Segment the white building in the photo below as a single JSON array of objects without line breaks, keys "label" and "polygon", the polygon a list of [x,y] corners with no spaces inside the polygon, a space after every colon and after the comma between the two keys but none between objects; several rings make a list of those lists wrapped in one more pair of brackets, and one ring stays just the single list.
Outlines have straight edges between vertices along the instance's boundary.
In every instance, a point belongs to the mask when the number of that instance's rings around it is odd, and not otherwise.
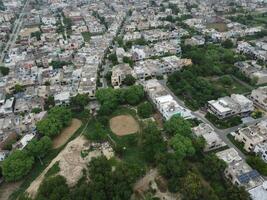
[{"label": "white building", "polygon": [[163,85],[161,85],[159,81],[155,79],[147,80],[144,84],[144,88],[148,95],[151,100],[155,105],[166,121],[167,120],[171,118],[171,117],[175,115],[179,115],[185,119],[194,118],[194,117],[191,112],[191,111],[179,105],[174,99],[168,92]]},{"label": "white building", "polygon": [[259,186],[249,190],[248,192],[250,193],[252,200],[267,200],[267,181],[264,181],[266,182],[262,182],[264,183],[260,185]]},{"label": "white building", "polygon": [[210,112],[217,116],[217,117],[221,119],[229,117],[236,115],[245,116],[247,115],[254,110],[253,102],[243,95],[237,94],[232,94],[231,97],[226,96],[226,97],[219,98],[218,100],[214,100],[208,101],[208,105],[209,111]]}]

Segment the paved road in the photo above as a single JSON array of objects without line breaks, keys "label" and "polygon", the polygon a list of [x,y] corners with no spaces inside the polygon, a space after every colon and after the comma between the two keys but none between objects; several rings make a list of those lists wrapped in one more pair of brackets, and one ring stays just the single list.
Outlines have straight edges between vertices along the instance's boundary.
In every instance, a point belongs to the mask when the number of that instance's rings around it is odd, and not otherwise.
[{"label": "paved road", "polygon": [[5,47],[1,53],[0,62],[2,62],[4,58],[6,52],[8,52],[12,46],[13,46],[17,39],[19,33],[21,29],[24,19],[25,14],[27,14],[27,12],[25,12],[25,10],[28,5],[30,1],[31,0],[27,0],[24,5],[18,18],[18,19],[15,20],[13,30],[12,28],[12,33],[10,34],[10,38],[8,42],[6,43]]},{"label": "paved road", "polygon": [[[210,121],[205,118],[205,113],[202,112],[198,110],[199,111],[192,112],[192,113],[195,117],[199,119],[205,123],[209,124],[215,131],[219,136],[230,148],[234,148],[244,160],[246,157],[231,141],[227,138],[227,134],[234,132],[241,128],[245,125],[252,125],[257,123],[263,120],[267,119],[267,116],[262,117],[262,118],[251,120],[250,122],[241,124],[237,126],[226,129],[219,129],[214,126]],[[175,95],[173,93],[167,86],[166,84],[166,80],[162,80],[160,81],[165,88],[181,106],[186,107],[184,102]]]}]

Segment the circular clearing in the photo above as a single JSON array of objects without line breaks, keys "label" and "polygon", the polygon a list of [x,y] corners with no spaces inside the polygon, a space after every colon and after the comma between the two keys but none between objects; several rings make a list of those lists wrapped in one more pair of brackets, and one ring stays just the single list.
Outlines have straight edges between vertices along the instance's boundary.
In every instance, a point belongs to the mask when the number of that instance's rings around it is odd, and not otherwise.
[{"label": "circular clearing", "polygon": [[139,127],[140,128],[138,123],[132,116],[128,115],[118,115],[120,116],[113,117],[110,121],[110,127],[113,133],[114,133],[119,136],[130,135],[128,134],[133,134],[139,131]]}]

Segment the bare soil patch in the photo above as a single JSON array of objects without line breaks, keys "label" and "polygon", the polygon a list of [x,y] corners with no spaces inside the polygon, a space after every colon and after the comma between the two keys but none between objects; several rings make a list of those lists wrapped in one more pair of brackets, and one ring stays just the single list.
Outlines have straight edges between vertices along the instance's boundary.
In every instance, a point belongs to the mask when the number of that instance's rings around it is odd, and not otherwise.
[{"label": "bare soil patch", "polygon": [[51,162],[43,172],[34,180],[26,191],[30,196],[31,197],[35,197],[37,193],[38,189],[40,185],[44,179],[47,172],[55,163],[59,161],[59,164],[60,170],[59,174],[65,177],[69,185],[72,186],[82,177],[82,169],[86,167],[88,160],[81,158],[81,154],[80,156],[81,151],[87,148],[87,144],[88,142],[83,136],[79,136],[68,144]]},{"label": "bare soil patch", "polygon": [[118,115],[120,116],[113,117],[110,121],[110,127],[113,133],[119,136],[122,136],[136,133],[137,132],[140,130],[140,127],[137,121],[130,115]]},{"label": "bare soil patch", "polygon": [[8,183],[3,183],[0,188],[0,200],[7,200],[12,193],[19,188],[22,182],[23,181],[18,181],[20,182]]},{"label": "bare soil patch", "polygon": [[60,135],[59,135],[55,138],[53,140],[53,147],[54,149],[58,148],[66,143],[73,134],[79,129],[82,124],[82,122],[80,120],[76,119],[72,119],[70,126],[69,126],[62,131]]}]

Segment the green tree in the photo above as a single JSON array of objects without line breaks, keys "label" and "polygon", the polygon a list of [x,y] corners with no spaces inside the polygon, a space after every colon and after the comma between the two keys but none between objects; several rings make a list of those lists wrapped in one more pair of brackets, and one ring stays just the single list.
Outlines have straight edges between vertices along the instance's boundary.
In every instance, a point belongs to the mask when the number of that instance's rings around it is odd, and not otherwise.
[{"label": "green tree", "polygon": [[41,35],[43,34],[39,31],[35,31],[37,32],[32,32],[31,35],[31,37],[36,37],[36,38],[39,42],[41,39]]},{"label": "green tree", "polygon": [[108,160],[103,156],[97,158],[93,158],[89,164],[89,173],[91,182],[90,187],[91,189],[92,199],[106,200],[110,198],[111,196],[110,187],[112,187],[112,168]]},{"label": "green tree", "polygon": [[212,189],[208,186],[204,185],[201,179],[200,175],[197,175],[199,174],[193,172],[189,172],[181,181],[181,185],[180,192],[182,193],[183,197],[182,199],[187,200],[197,200],[201,199],[210,200],[219,200],[218,198]]},{"label": "green tree", "polygon": [[231,85],[233,84],[233,80],[231,76],[227,75],[225,75],[221,77],[220,78],[219,80],[222,84],[230,86]]},{"label": "green tree", "polygon": [[185,157],[192,156],[195,154],[195,150],[193,145],[191,139],[182,135],[178,134],[176,134],[176,135],[172,137],[170,141],[170,145],[174,151],[176,156],[180,159],[184,159]]},{"label": "green tree", "polygon": [[161,133],[158,129],[155,123],[149,122],[144,129],[141,135],[141,145],[143,152],[144,158],[149,162],[155,162],[158,154],[165,151],[166,149],[166,145],[164,141],[163,140]]},{"label": "green tree", "polygon": [[253,168],[259,171],[259,173],[263,175],[263,176],[267,176],[267,163],[266,163],[258,156],[248,156],[246,161],[247,161],[248,164]]},{"label": "green tree", "polygon": [[126,84],[128,86],[134,85],[136,81],[136,80],[131,74],[127,74],[124,80],[123,79],[124,84]]},{"label": "green tree", "polygon": [[24,91],[24,87],[22,85],[18,84],[17,83],[14,87],[14,91],[15,95],[17,93],[23,92]]},{"label": "green tree", "polygon": [[153,108],[151,104],[148,102],[143,102],[145,103],[140,103],[142,104],[138,105],[137,110],[138,115],[143,118],[147,118],[150,117],[153,112]]},{"label": "green tree", "polygon": [[52,95],[48,96],[47,100],[46,98],[45,101],[45,105],[44,106],[45,110],[47,110],[52,107],[56,105],[55,104],[54,96],[50,96]]},{"label": "green tree", "polygon": [[157,156],[157,160],[158,164],[157,164],[159,171],[160,174],[168,180],[168,187],[169,191],[174,192],[174,193],[178,191],[180,183],[180,178],[182,178],[187,172],[187,163],[178,158],[177,157],[174,153],[161,153]]},{"label": "green tree", "polygon": [[65,107],[59,106],[55,106],[57,107],[54,107],[48,111],[49,117],[55,118],[59,120],[63,127],[68,126],[70,124],[72,117],[72,115],[71,110]]},{"label": "green tree", "polygon": [[89,99],[88,95],[84,94],[77,94],[76,96],[71,98],[70,102],[70,106],[75,110],[79,111],[83,111],[86,105],[88,105],[89,101]]},{"label": "green tree", "polygon": [[215,154],[208,154],[210,155],[206,155],[202,162],[203,164],[202,170],[206,177],[209,177],[209,179],[217,181],[219,181],[223,178],[224,174],[224,171],[227,166],[225,162],[217,157]]},{"label": "green tree", "polygon": [[108,58],[112,63],[113,65],[117,65],[118,63],[118,61],[116,53],[113,53],[109,55]]},{"label": "green tree", "polygon": [[244,187],[239,187],[235,185],[231,185],[233,184],[229,185],[228,184],[227,193],[226,191],[225,195],[227,198],[227,200],[250,200],[251,198],[250,199],[250,194],[246,191]]},{"label": "green tree", "polygon": [[141,102],[144,98],[144,91],[142,86],[138,85],[133,85],[135,86],[132,86],[125,90],[125,98],[126,102],[130,104],[131,105],[136,105]]},{"label": "green tree", "polygon": [[125,63],[127,63],[131,66],[129,67],[133,67],[134,63],[134,62],[131,58],[127,57],[123,57],[123,62]]},{"label": "green tree", "polygon": [[170,120],[166,121],[164,125],[164,129],[168,134],[168,135],[172,136],[176,134],[179,134],[186,137],[192,137],[192,133],[191,126],[190,122],[187,121],[181,117],[177,115],[175,116],[173,116]]},{"label": "green tree", "polygon": [[222,45],[223,47],[229,49],[233,48],[233,46],[234,46],[232,41],[229,39],[228,39],[224,41],[223,40]]},{"label": "green tree", "polygon": [[10,70],[9,69],[8,67],[0,66],[0,71],[3,76],[7,76],[8,75]]},{"label": "green tree", "polygon": [[63,126],[60,120],[56,118],[52,117],[48,117],[40,121],[38,121],[36,125],[37,131],[43,135],[47,136],[51,138],[52,138],[58,135],[63,127]]},{"label": "green tree", "polygon": [[39,200],[65,200],[69,199],[69,194],[70,192],[68,186],[64,177],[57,175],[59,176],[54,176],[46,178],[40,186],[38,190],[37,196],[36,199]]},{"label": "green tree", "polygon": [[3,171],[3,175],[6,181],[15,181],[19,180],[27,174],[31,169],[34,162],[34,158],[32,156],[28,156],[26,152],[25,151],[15,150],[12,154],[3,161],[2,169]]},{"label": "green tree", "polygon": [[89,140],[96,141],[100,142],[106,140],[107,138],[108,131],[105,128],[101,123],[95,120],[92,120],[88,126],[88,130],[85,132],[84,133],[84,134]]},{"label": "green tree", "polygon": [[111,88],[107,88],[105,89],[101,89],[97,90],[96,95],[97,100],[98,100],[101,105],[99,113],[105,115],[111,114],[118,106],[118,99],[115,90]]},{"label": "green tree", "polygon": [[26,147],[26,152],[27,150],[28,154],[36,158],[40,158],[44,157],[47,153],[52,147],[52,143],[51,139],[47,136],[43,136],[39,141],[36,139],[31,140]]}]

